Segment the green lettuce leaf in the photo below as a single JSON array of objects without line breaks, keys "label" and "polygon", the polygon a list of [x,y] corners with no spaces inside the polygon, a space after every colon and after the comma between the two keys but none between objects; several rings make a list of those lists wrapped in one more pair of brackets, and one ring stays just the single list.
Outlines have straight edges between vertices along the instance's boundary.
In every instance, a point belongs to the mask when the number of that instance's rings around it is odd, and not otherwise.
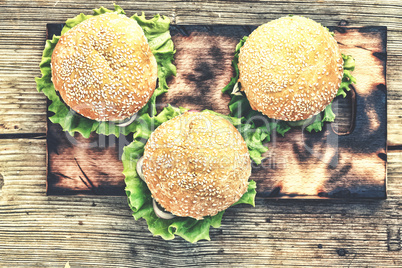
[{"label": "green lettuce leaf", "polygon": [[258,164],[261,164],[262,158],[263,160],[262,154],[269,150],[262,144],[269,141],[270,135],[270,131],[265,125],[261,126],[256,126],[255,122],[251,120],[246,120],[242,117],[236,117],[224,115],[218,113],[210,110],[207,110],[211,113],[215,114],[224,118],[233,124],[240,133],[245,141],[247,145],[251,159]]},{"label": "green lettuce leaf", "polygon": [[[51,71],[50,64],[53,51],[60,37],[58,36],[53,36],[52,40],[47,40],[40,65],[42,78],[35,78],[37,86],[37,90],[44,93],[52,102],[47,109],[54,114],[48,118],[53,123],[60,124],[64,131],[68,131],[72,136],[76,132],[81,133],[82,136],[88,138],[90,134],[94,131],[99,134],[108,135],[112,134],[118,137],[120,134],[127,135],[136,130],[137,125],[133,123],[125,127],[119,127],[118,122],[108,121],[104,121],[100,122],[86,118],[74,112],[70,111],[69,107],[63,102],[57,94],[51,80]],[[167,17],[156,15],[151,19],[147,20],[143,13],[140,17],[136,14],[130,18],[137,21],[142,28],[158,64],[158,86],[148,102],[136,115],[140,117],[145,114],[153,115],[156,114],[156,98],[168,90],[166,79],[172,75],[176,75],[176,68],[173,64],[173,57],[175,52],[169,29],[170,21]],[[94,15],[87,15],[81,14],[73,18],[67,20],[61,34],[63,34],[79,23],[91,17],[106,13],[113,12],[120,14],[125,14],[124,10],[117,5],[114,5],[114,10],[112,11],[103,7],[94,10]]]},{"label": "green lettuce leaf", "polygon": [[[234,75],[226,86],[221,91],[230,95],[231,99],[229,103],[230,116],[239,118],[243,124],[247,125],[247,132],[250,131],[257,136],[263,134],[264,139],[249,139],[246,134],[241,132],[250,150],[250,155],[257,164],[260,164],[263,158],[262,153],[268,150],[263,144],[270,141],[270,136],[274,130],[281,135],[284,136],[286,132],[294,128],[301,127],[310,132],[314,131],[318,132],[322,130],[325,122],[333,122],[335,119],[335,115],[332,110],[332,103],[327,106],[321,113],[309,119],[297,121],[287,121],[275,120],[268,117],[259,112],[252,109],[248,100],[244,92],[240,91],[242,85],[238,82],[239,76],[239,72],[238,63],[240,50],[246,41],[248,36],[244,36],[239,42],[236,47],[234,58],[232,61],[232,66],[234,70]],[[351,74],[355,67],[355,61],[352,56],[341,55],[344,61],[344,72],[341,85],[336,96],[341,96],[346,97],[352,83],[356,83],[356,79]],[[263,146],[266,150],[261,150]],[[259,148],[254,151],[253,148]]]},{"label": "green lettuce leaf", "polygon": [[[217,228],[221,226],[221,222],[224,211],[219,212],[217,215],[205,217],[203,220],[198,220],[188,217],[176,217],[170,220],[161,219],[156,216],[153,208],[151,194],[145,182],[141,180],[136,171],[136,165],[138,160],[143,154],[145,145],[151,134],[159,125],[184,112],[183,108],[179,109],[169,106],[161,110],[163,111],[154,117],[144,114],[141,119],[142,130],[135,133],[134,141],[125,147],[123,151],[122,160],[124,168],[123,173],[125,176],[125,181],[126,185],[125,189],[128,199],[128,203],[133,212],[133,217],[137,220],[141,218],[145,219],[152,234],[156,236],[160,236],[166,240],[174,239],[175,235],[177,235],[192,243],[196,242],[203,239],[210,240],[209,231],[211,226]],[[249,204],[255,207],[256,185],[254,181],[249,181],[248,191],[233,205],[242,204]],[[237,118],[233,118],[210,111],[223,117],[231,122],[239,124],[240,120]]]},{"label": "green lettuce leaf", "polygon": [[344,68],[344,72],[340,87],[338,91],[337,96],[341,95],[344,99],[347,95],[346,91],[350,91],[350,87],[352,83],[356,84],[356,78],[352,76],[351,71],[355,70],[355,61],[353,57],[349,55],[346,55],[342,54],[342,57],[344,62],[343,66]]},{"label": "green lettuce leaf", "polygon": [[323,126],[323,122],[321,116],[321,114],[317,114],[319,115],[316,115],[314,121],[305,128],[307,131],[312,132],[312,130],[315,130],[317,132],[321,131]]}]

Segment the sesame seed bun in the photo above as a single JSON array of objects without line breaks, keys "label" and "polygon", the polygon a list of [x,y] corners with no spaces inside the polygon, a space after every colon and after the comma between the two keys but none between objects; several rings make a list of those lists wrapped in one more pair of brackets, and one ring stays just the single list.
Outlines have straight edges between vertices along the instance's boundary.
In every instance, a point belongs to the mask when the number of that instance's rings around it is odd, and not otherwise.
[{"label": "sesame seed bun", "polygon": [[164,123],[153,132],[145,147],[143,165],[142,169],[145,181],[152,194],[153,198],[164,208],[176,216],[191,217],[199,219],[209,215],[213,216],[237,202],[243,194],[247,191],[249,178],[251,174],[251,164],[247,146],[241,135],[233,125],[221,117],[208,112],[187,112]]},{"label": "sesame seed bun", "polygon": [[241,49],[239,56],[239,81],[253,109],[257,110],[271,118],[288,121],[304,120],[322,111],[335,97],[341,82],[343,71],[343,60],[337,43],[328,30],[311,19],[297,16],[280,18],[262,25],[252,32]]},{"label": "sesame seed bun", "polygon": [[136,21],[121,14],[108,13],[92,17],[80,23],[61,36],[51,57],[52,79],[55,88],[59,93],[65,103],[76,112],[88,118],[100,121],[107,121],[122,120],[133,115],[147,103],[155,90],[157,78],[157,65],[155,57],[152,53],[142,29]]}]

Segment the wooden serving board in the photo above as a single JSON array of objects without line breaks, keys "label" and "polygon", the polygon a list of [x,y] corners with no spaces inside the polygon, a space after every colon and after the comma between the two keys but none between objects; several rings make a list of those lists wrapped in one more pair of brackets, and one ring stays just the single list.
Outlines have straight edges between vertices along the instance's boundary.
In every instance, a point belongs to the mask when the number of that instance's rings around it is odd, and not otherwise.
[{"label": "wooden serving board", "polygon": [[[252,179],[257,182],[257,189],[259,197],[289,198],[386,198],[386,94],[385,77],[386,55],[386,27],[329,27],[335,33],[342,52],[353,55],[356,60],[356,69],[353,73],[358,82],[349,96],[345,99],[338,98],[333,102],[337,118],[334,123],[326,125],[321,133],[308,133],[299,129],[290,130],[284,137],[274,136],[262,165],[253,167]],[[171,26],[171,33],[176,48],[175,63],[177,67],[177,76],[169,81],[170,91],[158,100],[161,105],[170,104],[197,110],[210,109],[228,115],[229,96],[221,93],[221,89],[229,82],[233,71],[231,63],[236,45],[240,38],[251,33],[255,26],[176,26]],[[62,132],[60,126],[49,122],[47,139],[48,149],[48,195],[94,194],[109,195],[124,195],[124,178],[122,174],[123,167],[120,158],[123,147],[131,141],[130,136],[117,139],[113,136],[106,137],[94,134],[88,139],[84,139],[78,134],[72,137]],[[54,34],[60,34],[61,24],[48,24],[48,39]]]}]

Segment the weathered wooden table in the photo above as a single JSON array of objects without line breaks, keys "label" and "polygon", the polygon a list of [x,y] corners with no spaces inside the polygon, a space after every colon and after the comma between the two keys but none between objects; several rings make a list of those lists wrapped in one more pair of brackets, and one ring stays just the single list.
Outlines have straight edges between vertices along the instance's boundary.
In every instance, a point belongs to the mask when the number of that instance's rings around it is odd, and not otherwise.
[{"label": "weathered wooden table", "polygon": [[72,267],[109,267],[204,266],[326,266],[365,267],[402,266],[401,236],[402,220],[402,100],[402,4],[399,0],[377,1],[330,1],[322,0],[314,2],[304,0],[295,2],[273,1],[194,1],[190,2],[178,1],[116,1],[129,15],[143,11],[149,16],[158,13],[169,16],[174,24],[220,24],[257,25],[287,14],[305,15],[327,26],[345,25],[352,26],[387,26],[387,56],[386,75],[387,97],[387,200],[357,200],[349,199],[327,200],[282,200],[257,198],[256,207],[241,206],[229,209],[224,216],[221,229],[211,229],[211,240],[191,244],[179,238],[168,242],[151,235],[144,220],[134,221],[125,196],[107,195],[49,195],[46,188],[46,127],[47,121],[45,96],[37,92],[34,78],[40,75],[38,66],[44,45],[47,23],[61,23],[81,12],[88,14],[101,5],[112,9],[111,1],[88,1],[84,4],[70,1],[0,1],[0,267],[63,267],[68,260]]}]

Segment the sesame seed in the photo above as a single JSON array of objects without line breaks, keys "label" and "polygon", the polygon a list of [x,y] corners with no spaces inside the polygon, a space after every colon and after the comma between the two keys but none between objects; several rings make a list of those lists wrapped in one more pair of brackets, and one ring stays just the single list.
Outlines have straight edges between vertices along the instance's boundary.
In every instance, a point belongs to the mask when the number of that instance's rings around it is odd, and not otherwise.
[{"label": "sesame seed", "polygon": [[[338,45],[335,40],[326,29],[312,20],[297,16],[281,18],[262,25],[252,32],[240,51],[238,67],[240,71],[239,81],[248,98],[255,108],[271,118],[280,119],[299,120],[307,118],[318,110],[314,107],[317,100],[311,97],[314,91],[331,91],[331,94],[327,93],[328,96],[336,96],[337,87],[323,88],[319,86],[318,80],[329,82],[339,83],[342,73],[342,60]],[[333,99],[325,98],[319,108],[322,109]],[[336,76],[339,81],[327,81]],[[292,94],[295,90],[302,95]],[[339,70],[332,67],[337,65]],[[293,41],[289,40],[290,35]]]},{"label": "sesame seed", "polygon": [[[145,104],[152,94],[157,77],[156,61],[152,53],[144,54],[132,48],[133,43],[129,44],[133,39],[140,44],[145,44],[146,40],[142,30],[136,22],[123,15],[109,13],[90,18],[77,25],[63,35],[56,46],[52,59],[57,55],[58,59],[52,65],[52,79],[59,81],[62,86],[55,90],[65,90],[67,98],[65,102],[72,108],[90,103],[97,103],[91,107],[91,111],[83,115],[92,119],[103,120],[121,120],[130,116],[139,110]],[[144,88],[144,81],[140,80],[138,84],[132,84],[136,81],[130,76],[141,68],[143,76],[152,77],[151,87]],[[135,65],[129,58],[136,57],[149,64],[145,67]],[[150,52],[149,45],[142,45],[143,49]],[[130,29],[130,34],[121,32],[124,28]],[[125,99],[132,105],[123,105]],[[120,25],[111,23],[119,19]],[[80,38],[76,38],[77,33],[85,33],[85,35],[80,34]],[[102,115],[102,118],[94,117],[93,114]],[[58,53],[58,48],[63,49],[63,53]],[[128,97],[127,93],[136,93]],[[116,47],[116,43],[123,47]],[[143,103],[138,101],[144,99]]]},{"label": "sesame seed", "polygon": [[[239,132],[227,121],[218,116],[207,112],[201,113],[185,113],[164,123],[152,133],[145,147],[143,166],[144,178],[153,196],[158,203],[167,210],[178,216],[189,216],[200,220],[207,215],[214,215],[237,201],[247,189],[248,179],[251,174],[251,165],[247,147]],[[234,139],[230,139],[222,143],[220,137],[215,135],[230,130]],[[224,201],[218,201],[223,195],[227,196]],[[178,202],[171,202],[171,200],[178,200]],[[226,161],[223,166],[222,159]]]}]

